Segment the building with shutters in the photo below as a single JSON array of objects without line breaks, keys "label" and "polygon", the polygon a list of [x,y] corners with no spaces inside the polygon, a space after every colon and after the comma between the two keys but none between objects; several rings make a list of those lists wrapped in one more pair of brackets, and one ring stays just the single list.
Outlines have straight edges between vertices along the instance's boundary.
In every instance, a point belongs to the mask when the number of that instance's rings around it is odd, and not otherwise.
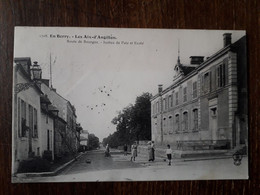
[{"label": "building with shutters", "polygon": [[12,173],[16,173],[21,162],[34,159],[36,157],[41,157],[46,159],[52,161],[68,154],[76,154],[79,148],[80,142],[80,130],[82,129],[80,125],[76,123],[76,109],[70,102],[58,94],[55,89],[49,86],[49,80],[45,79],[42,79],[42,71],[40,66],[35,61],[32,65],[30,58],[27,57],[23,58],[14,58],[13,91],[13,134],[12,141],[13,145],[12,164]]},{"label": "building with shutters", "polygon": [[54,128],[53,123],[55,115],[52,110],[48,109],[48,106],[51,105],[47,97],[43,93],[39,87],[38,80],[41,76],[41,71],[38,67],[37,63],[31,64],[31,58],[15,58],[13,81],[13,129],[12,144],[13,142],[12,172],[16,172],[18,168],[20,162],[36,157],[42,157],[45,150],[49,149],[50,156],[53,160],[53,132]]},{"label": "building with shutters", "polygon": [[247,143],[248,120],[247,97],[247,87],[246,44],[246,38],[245,36],[232,44],[230,32],[223,35],[224,46],[217,52],[204,60],[204,56],[191,56],[190,64],[186,65],[181,63],[179,57],[174,68],[175,74],[172,85],[164,89],[159,85],[157,94],[152,97],[151,103],[152,140],[154,140],[156,145],[162,145],[171,144],[173,148],[181,150],[210,149],[231,149]]}]

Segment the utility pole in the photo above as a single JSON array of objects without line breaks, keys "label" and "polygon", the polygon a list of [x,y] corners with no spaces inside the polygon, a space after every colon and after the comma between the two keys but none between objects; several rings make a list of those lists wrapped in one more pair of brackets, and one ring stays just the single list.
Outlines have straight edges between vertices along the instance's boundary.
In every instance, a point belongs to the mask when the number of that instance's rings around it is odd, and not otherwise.
[{"label": "utility pole", "polygon": [[52,67],[51,56],[51,52],[50,54],[50,82],[51,90],[53,88],[52,83]]}]

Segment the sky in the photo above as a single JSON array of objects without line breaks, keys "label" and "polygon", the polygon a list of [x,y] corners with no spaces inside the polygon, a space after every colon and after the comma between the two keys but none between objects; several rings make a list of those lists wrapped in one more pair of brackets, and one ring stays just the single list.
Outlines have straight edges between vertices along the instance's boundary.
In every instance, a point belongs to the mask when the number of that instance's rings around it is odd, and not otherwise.
[{"label": "sky", "polygon": [[116,131],[116,126],[111,124],[111,120],[117,115],[119,111],[130,104],[134,104],[136,97],[145,92],[156,94],[158,89],[158,84],[162,84],[165,89],[172,83],[174,74],[174,67],[176,63],[178,55],[178,43],[179,41],[180,59],[182,64],[189,64],[189,56],[203,56],[208,57],[212,55],[223,47],[223,33],[232,33],[232,42],[236,41],[240,38],[245,35],[245,31],[219,30],[189,30],[155,29],[93,28],[57,27],[16,27],[15,32],[14,53],[14,57],[30,57],[32,62],[37,61],[42,68],[44,79],[50,79],[50,63],[52,68],[52,86],[56,88],[58,93],[71,102],[76,107],[77,121],[82,125],[83,129],[95,134],[101,140]]}]

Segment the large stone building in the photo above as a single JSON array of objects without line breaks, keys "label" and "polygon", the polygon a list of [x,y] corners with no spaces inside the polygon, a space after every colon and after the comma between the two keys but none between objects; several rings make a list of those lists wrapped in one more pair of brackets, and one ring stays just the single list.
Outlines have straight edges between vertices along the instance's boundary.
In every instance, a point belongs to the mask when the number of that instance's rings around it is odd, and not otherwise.
[{"label": "large stone building", "polygon": [[162,145],[171,144],[175,149],[184,150],[193,150],[197,147],[199,149],[231,149],[247,142],[248,121],[247,98],[247,87],[246,44],[246,38],[245,36],[232,44],[230,32],[223,35],[224,39],[224,47],[214,54],[204,60],[204,56],[191,56],[191,61],[189,65],[185,65],[181,63],[179,57],[174,68],[175,74],[172,85],[163,90],[162,85],[159,85],[158,92],[151,100],[151,105],[152,139],[158,145]]}]

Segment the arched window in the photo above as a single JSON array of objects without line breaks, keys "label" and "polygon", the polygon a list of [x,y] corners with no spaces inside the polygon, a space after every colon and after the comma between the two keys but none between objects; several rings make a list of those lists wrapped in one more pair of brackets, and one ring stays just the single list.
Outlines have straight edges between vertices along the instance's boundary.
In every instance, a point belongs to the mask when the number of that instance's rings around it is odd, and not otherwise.
[{"label": "arched window", "polygon": [[173,132],[174,127],[173,124],[173,117],[171,116],[169,116],[168,125],[168,130],[169,134],[172,134]]},{"label": "arched window", "polygon": [[163,119],[163,130],[164,134],[167,134],[167,121],[165,116]]},{"label": "arched window", "polygon": [[188,131],[188,113],[186,110],[183,114],[183,131],[186,132]]},{"label": "arched window", "polygon": [[180,131],[180,127],[179,114],[176,114],[175,117],[175,131],[178,132]]}]

